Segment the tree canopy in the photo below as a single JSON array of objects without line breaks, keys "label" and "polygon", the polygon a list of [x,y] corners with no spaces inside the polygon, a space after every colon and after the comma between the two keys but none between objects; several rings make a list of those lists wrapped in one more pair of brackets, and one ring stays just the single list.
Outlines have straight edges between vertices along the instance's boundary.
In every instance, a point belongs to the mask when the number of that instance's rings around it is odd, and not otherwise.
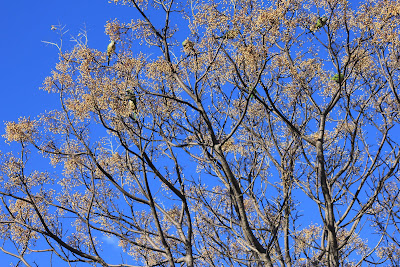
[{"label": "tree canopy", "polygon": [[[399,133],[400,3],[395,0],[367,0],[357,4],[343,0],[215,1],[142,1],[115,0],[110,1],[137,10],[131,21],[110,20],[104,27],[109,38],[102,51],[89,47],[84,38],[76,39],[76,45],[70,50],[59,49],[59,62],[44,83],[43,90],[59,95],[60,107],[34,118],[21,118],[16,122],[7,122],[5,138],[16,150],[2,153],[0,169],[0,194],[2,202],[0,221],[1,250],[27,266],[33,266],[32,255],[49,254],[70,264],[83,263],[95,266],[357,266],[363,264],[400,265]],[[119,241],[120,255],[110,259],[101,245],[105,236]],[[31,164],[32,158],[43,158],[50,168]]]}]

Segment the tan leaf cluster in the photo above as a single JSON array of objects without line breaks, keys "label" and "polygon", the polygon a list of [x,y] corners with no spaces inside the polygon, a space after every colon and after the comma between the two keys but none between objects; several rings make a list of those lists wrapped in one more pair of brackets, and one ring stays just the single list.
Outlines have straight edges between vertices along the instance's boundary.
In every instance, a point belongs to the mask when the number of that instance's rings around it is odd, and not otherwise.
[{"label": "tan leaf cluster", "polygon": [[2,137],[5,137],[8,142],[16,141],[19,142],[31,142],[35,138],[35,134],[37,134],[38,133],[37,128],[38,125],[36,121],[32,120],[28,118],[23,117],[18,119],[18,123],[12,122],[7,122],[6,125],[6,130],[5,128],[6,134]]},{"label": "tan leaf cluster", "polygon": [[390,243],[390,244],[384,247],[379,247],[377,251],[376,250],[376,254],[379,258],[384,259],[389,258],[395,261],[398,261],[400,258],[400,249],[396,244],[392,243]]}]

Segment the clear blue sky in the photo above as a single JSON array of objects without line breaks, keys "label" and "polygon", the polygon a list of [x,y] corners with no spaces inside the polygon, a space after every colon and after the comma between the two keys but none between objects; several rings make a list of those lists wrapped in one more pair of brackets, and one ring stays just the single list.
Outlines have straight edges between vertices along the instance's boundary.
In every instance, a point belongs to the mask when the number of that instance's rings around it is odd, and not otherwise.
[{"label": "clear blue sky", "polygon": [[[33,118],[47,110],[51,110],[59,107],[59,101],[58,96],[39,90],[46,76],[48,76],[58,61],[58,52],[55,47],[41,42],[45,41],[56,42],[60,39],[56,32],[51,30],[51,25],[60,24],[70,31],[65,36],[65,44],[70,47],[74,44],[68,40],[79,33],[80,29],[86,28],[89,38],[89,46],[101,50],[106,50],[109,40],[104,31],[104,26],[107,21],[116,18],[122,21],[129,21],[136,14],[132,8],[111,4],[106,0],[80,0],[58,1],[42,0],[40,1],[0,1],[0,28],[1,34],[0,51],[2,51],[2,61],[0,65],[1,88],[2,96],[0,100],[0,135],[4,134],[4,122],[17,120],[20,116],[29,116]],[[15,259],[0,252],[0,266],[10,266],[11,259],[15,263]],[[105,245],[109,244],[108,251],[115,257],[120,258],[116,249],[114,240],[106,240]],[[48,261],[41,255],[32,256],[40,266],[50,266]],[[10,147],[4,143],[4,138],[0,137],[0,151],[9,151]],[[63,262],[58,262],[57,266],[69,266]]]},{"label": "clear blue sky", "polygon": [[[41,41],[57,42],[59,37],[56,32],[51,30],[51,25],[64,24],[69,31],[65,36],[65,42],[72,47],[73,43],[69,43],[69,38],[77,35],[82,27],[87,29],[90,47],[105,51],[109,38],[104,32],[104,26],[107,21],[116,18],[122,21],[128,21],[135,17],[136,13],[132,8],[111,4],[106,0],[86,0],[52,1],[48,0],[32,1],[12,1],[0,0],[0,27],[1,35],[0,50],[3,54],[0,66],[1,87],[2,97],[0,97],[0,135],[4,135],[4,122],[17,120],[20,116],[29,116],[34,117],[47,110],[51,110],[59,107],[59,102],[57,95],[51,95],[39,89],[42,85],[43,80],[47,77],[58,61],[58,52],[56,48]],[[11,258],[0,252],[0,266],[8,266]],[[0,151],[6,151],[10,148],[4,142],[4,138],[0,138]],[[48,266],[45,262],[38,260],[39,266]],[[64,263],[57,266],[68,266]],[[109,239],[111,246],[113,241]]]},{"label": "clear blue sky", "polygon": [[[130,20],[135,12],[130,8],[111,4],[106,0],[80,0],[58,1],[42,0],[40,1],[0,1],[0,27],[2,38],[0,45],[0,51],[2,51],[2,61],[0,65],[0,70],[2,93],[0,100],[0,122],[14,120],[21,116],[34,116],[46,110],[53,109],[59,105],[57,97],[46,92],[39,90],[45,77],[49,75],[58,60],[57,48],[42,42],[47,41],[58,42],[57,32],[51,30],[51,24],[64,24],[69,31],[65,37],[67,45],[72,45],[68,38],[77,35],[82,28],[86,27],[89,37],[89,46],[101,50],[105,50],[109,40],[104,31],[106,21],[117,17],[121,20]],[[1,127],[1,134],[4,134],[4,127]]]}]

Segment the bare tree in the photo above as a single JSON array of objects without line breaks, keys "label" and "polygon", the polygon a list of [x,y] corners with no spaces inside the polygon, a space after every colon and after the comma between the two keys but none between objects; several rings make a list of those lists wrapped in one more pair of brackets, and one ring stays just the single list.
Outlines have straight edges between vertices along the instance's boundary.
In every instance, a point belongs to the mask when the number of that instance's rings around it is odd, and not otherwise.
[{"label": "bare tree", "polygon": [[[49,253],[69,263],[81,262],[102,266],[244,266],[359,266],[364,263],[398,265],[400,261],[399,134],[400,3],[388,0],[366,1],[354,7],[344,0],[309,1],[293,0],[262,3],[258,1],[115,1],[137,10],[139,17],[127,23],[113,21],[106,24],[106,31],[116,48],[107,52],[92,49],[80,39],[72,51],[64,51],[60,46],[60,60],[51,76],[45,80],[43,89],[60,96],[60,109],[45,113],[36,119],[26,118],[6,124],[6,140],[20,144],[20,150],[2,155],[0,234],[3,241],[2,251],[16,257],[19,262],[29,266],[27,253]],[[99,246],[104,235],[118,239],[122,259],[107,260]],[[40,156],[30,150],[36,151],[55,167],[55,171],[39,171],[29,164],[29,158]],[[164,17],[163,25],[149,18],[150,11]],[[182,36],[177,24],[189,27],[190,36]],[[139,42],[145,49],[140,53],[134,52]],[[126,258],[135,264],[125,264]]]}]

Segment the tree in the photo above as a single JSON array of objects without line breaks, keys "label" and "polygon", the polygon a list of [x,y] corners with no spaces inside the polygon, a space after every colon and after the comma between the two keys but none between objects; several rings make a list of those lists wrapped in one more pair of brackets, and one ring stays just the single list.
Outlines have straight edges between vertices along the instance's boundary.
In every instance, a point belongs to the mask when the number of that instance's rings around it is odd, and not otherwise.
[{"label": "tree", "polygon": [[[230,2],[113,1],[138,10],[139,18],[126,23],[115,20],[106,24],[106,34],[119,45],[108,67],[106,51],[96,50],[79,41],[72,51],[60,51],[60,60],[51,76],[44,81],[44,90],[60,95],[60,109],[45,113],[36,119],[26,118],[6,124],[6,140],[18,143],[21,151],[3,154],[1,169],[1,224],[2,251],[11,254],[29,267],[27,253],[50,253],[69,263],[84,262],[101,266],[295,266],[358,266],[363,263],[398,264],[400,260],[399,219],[399,107],[400,3],[388,0],[366,1],[353,8],[347,1],[278,1],[274,3],[255,1],[234,1]],[[108,261],[99,246],[104,235],[118,239],[122,256]],[[56,171],[40,171],[29,165],[30,150],[36,150],[54,166]],[[131,48],[139,42],[152,47],[152,52],[135,54]],[[162,26],[150,19],[148,12],[160,12],[166,20]],[[321,16],[326,16],[328,22],[316,32],[309,30]],[[177,23],[190,28],[190,36],[183,36],[178,30]],[[229,31],[239,34],[233,38],[218,38]],[[127,94],[135,97],[134,113]],[[186,53],[181,45],[184,40],[191,47]]]}]

